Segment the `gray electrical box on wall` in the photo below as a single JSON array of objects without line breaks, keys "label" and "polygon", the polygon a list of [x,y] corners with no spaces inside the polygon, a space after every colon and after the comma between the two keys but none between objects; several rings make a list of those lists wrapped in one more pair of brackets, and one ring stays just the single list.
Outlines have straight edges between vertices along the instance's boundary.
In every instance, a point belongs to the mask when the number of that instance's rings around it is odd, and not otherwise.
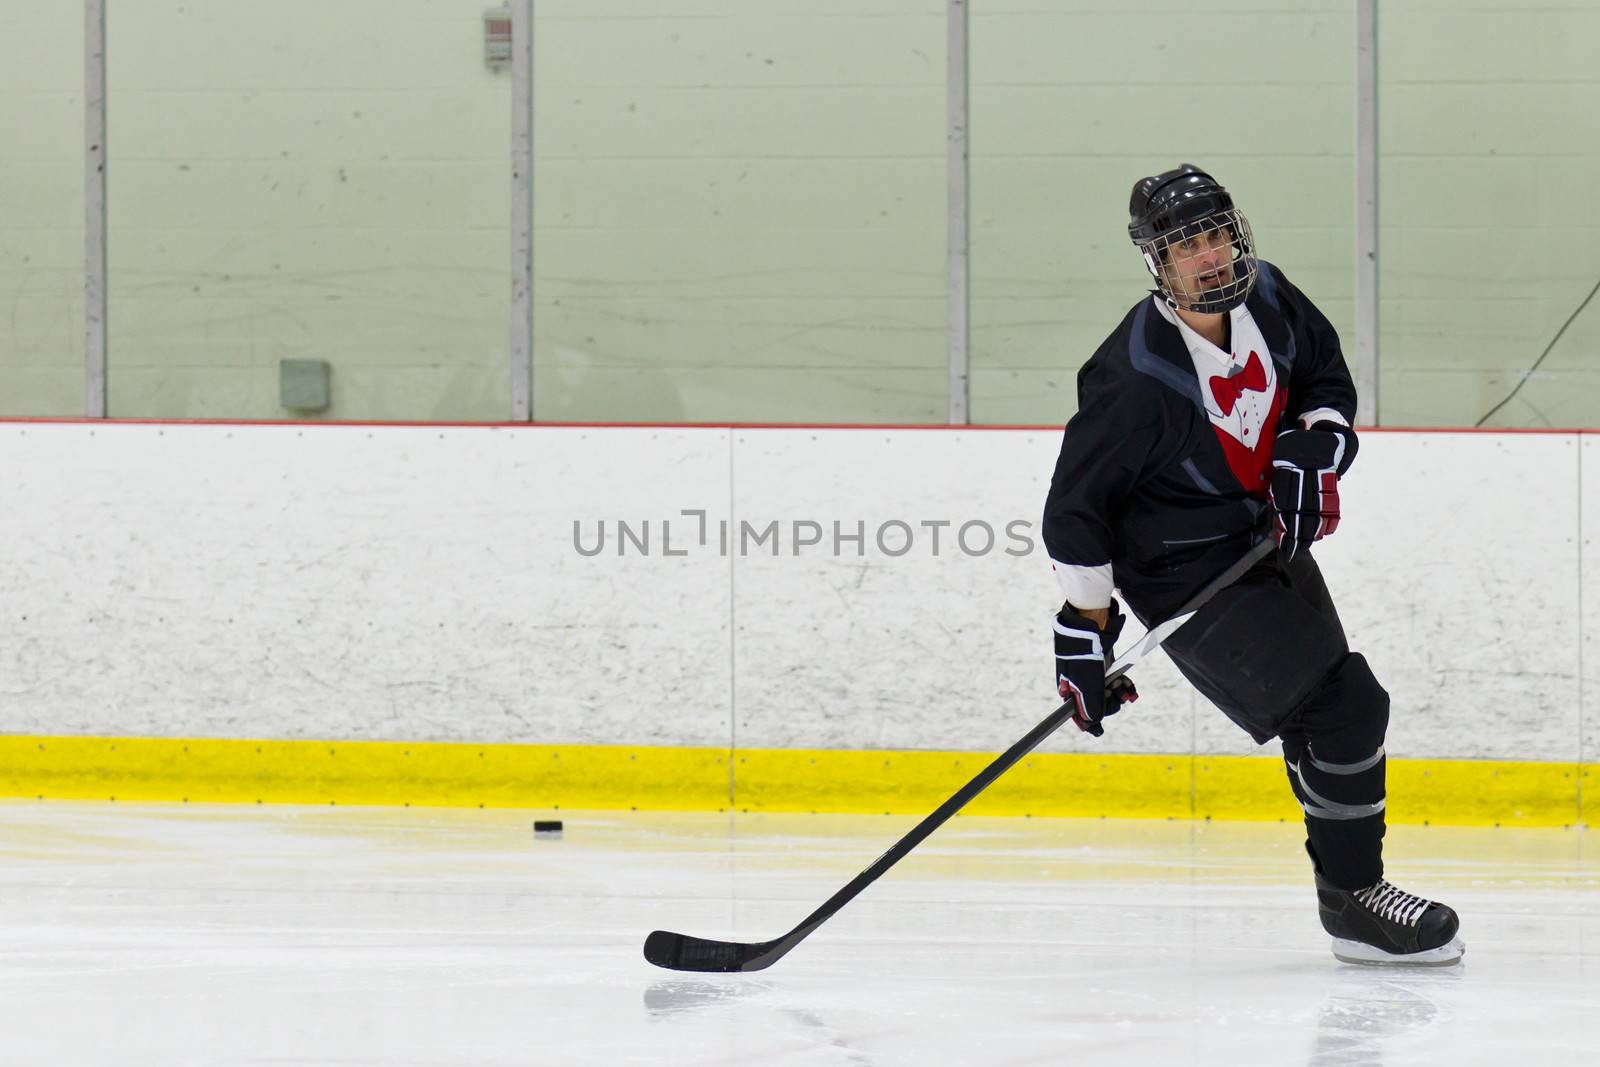
[{"label": "gray electrical box on wall", "polygon": [[285,409],[303,412],[322,412],[327,410],[331,404],[330,365],[324,360],[281,360],[279,364],[280,372],[280,404]]},{"label": "gray electrical box on wall", "polygon": [[511,12],[508,7],[494,8],[483,11],[484,56],[486,64],[493,70],[498,70],[511,62],[513,37]]}]

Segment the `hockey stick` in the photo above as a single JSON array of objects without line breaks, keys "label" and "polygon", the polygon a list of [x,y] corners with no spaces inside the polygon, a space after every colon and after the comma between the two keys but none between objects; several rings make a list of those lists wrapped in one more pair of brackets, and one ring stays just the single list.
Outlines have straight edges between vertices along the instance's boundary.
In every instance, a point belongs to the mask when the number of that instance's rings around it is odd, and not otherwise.
[{"label": "hockey stick", "polygon": [[[790,932],[776,939],[757,943],[725,942],[658,930],[648,935],[643,948],[645,958],[654,965],[672,970],[702,972],[743,972],[759,970],[771,966],[907,854],[1069,719],[1077,705],[1070,701],[1045,718]],[[1254,546],[1246,555],[1202,589],[1171,618],[1152,629],[1144,638],[1115,660],[1107,675],[1108,681],[1123,674],[1182,625],[1215,594],[1235,582],[1276,547],[1271,537]]]}]

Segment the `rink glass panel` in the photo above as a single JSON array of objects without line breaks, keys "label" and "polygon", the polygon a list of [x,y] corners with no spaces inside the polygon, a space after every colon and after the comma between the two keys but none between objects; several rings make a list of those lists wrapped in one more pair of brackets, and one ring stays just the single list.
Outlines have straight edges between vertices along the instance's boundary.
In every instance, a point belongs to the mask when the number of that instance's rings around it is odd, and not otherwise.
[{"label": "rink glass panel", "polygon": [[310,418],[480,421],[509,418],[510,197],[510,71],[491,71],[483,61],[482,4],[259,2],[224,0],[204,5],[113,5],[108,14],[109,203],[109,407],[111,416],[280,418],[279,362],[322,359],[331,366],[331,408]]},{"label": "rink glass panel", "polygon": [[1250,222],[1262,257],[1278,265],[1326,313],[1352,350],[1354,314],[1354,4],[1244,3],[1219,12],[1172,0],[1141,4],[1135,11],[1097,0],[1005,0],[973,7],[971,15],[971,421],[982,423],[1058,424],[1076,411],[1076,371],[1153,282],[1126,234],[1129,192],[1136,179],[1189,162],[1208,170],[1230,190]]},{"label": "rink glass panel", "polygon": [[0,416],[81,416],[84,405],[84,158],[83,85],[84,17],[82,5],[25,3],[21,0],[0,0],[0,129],[5,130],[5,150],[0,155],[0,367]]},{"label": "rink glass panel", "polygon": [[1591,4],[1530,8],[1430,2],[1379,8],[1379,415],[1385,425],[1404,426],[1588,427],[1600,425],[1600,296],[1580,313],[1512,401],[1484,420],[1512,391],[1600,280],[1600,225],[1592,206],[1600,179],[1600,82],[1595,78],[1594,43],[1600,36],[1600,9]]},{"label": "rink glass panel", "polygon": [[534,415],[545,421],[732,421],[942,423],[947,419],[946,278],[946,4],[941,0],[759,0],[551,0],[534,11]]}]

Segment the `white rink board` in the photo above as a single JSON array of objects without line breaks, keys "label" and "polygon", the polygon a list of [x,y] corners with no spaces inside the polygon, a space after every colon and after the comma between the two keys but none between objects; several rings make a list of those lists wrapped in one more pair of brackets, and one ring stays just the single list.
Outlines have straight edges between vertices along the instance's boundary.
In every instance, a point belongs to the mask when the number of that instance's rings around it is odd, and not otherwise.
[{"label": "white rink board", "polygon": [[[10,625],[0,660],[0,733],[46,734],[998,750],[1050,709],[1047,617],[1060,599],[1037,530],[1060,432],[1028,430],[255,426],[108,424],[0,425],[0,471],[11,496],[0,518],[0,596]],[[1579,546],[1578,435],[1366,433],[1357,467],[1344,484],[1345,524],[1317,550],[1354,646],[1365,653],[1394,698],[1390,751],[1404,757],[1576,760],[1581,742],[1580,644],[1594,674],[1600,591],[1593,534]],[[1158,657],[1136,673],[1143,697],[1097,743],[1066,730],[1048,743],[1054,751],[1249,753],[1257,749]],[[1600,456],[1586,439],[1584,531],[1600,530]],[[650,553],[617,552],[616,520],[651,526]],[[877,530],[896,519],[912,528],[912,550],[889,556],[876,543]],[[591,548],[601,519],[608,525],[605,551],[589,559],[573,546],[573,521]],[[778,536],[739,553],[739,520]],[[1027,522],[1028,556],[1008,555],[1010,522]],[[962,552],[955,532],[971,520],[995,530],[992,550],[976,527]],[[833,522],[866,542],[833,542]],[[673,556],[664,555],[662,522],[671,522]],[[938,556],[926,523],[941,522]],[[795,533],[823,539],[795,550]]]},{"label": "white rink board", "polygon": [[1576,761],[1580,708],[1579,674],[1578,435],[1364,432],[1356,465],[1341,483],[1342,521],[1338,532],[1315,549],[1353,648],[1365,655],[1392,698],[1388,751],[1396,757]]},{"label": "white rink board", "polygon": [[[735,437],[735,502],[742,516],[812,518],[828,529],[828,544],[809,554],[740,557],[736,567],[738,743],[750,747],[999,750],[1054,708],[1049,620],[1061,597],[1040,539],[1040,519],[1061,436],[1057,433],[984,431],[740,430]],[[1192,699],[1162,656],[1162,669],[1140,671],[1140,714],[1120,718],[1098,748],[1118,752],[1188,751]],[[879,551],[875,532],[895,520],[912,528],[911,550],[897,557]],[[866,528],[865,555],[833,555],[832,522]],[[1095,743],[1069,729],[1050,742],[1052,750],[1087,750]],[[1025,521],[1032,552],[1018,557],[1023,545],[1006,535],[1012,521]],[[959,529],[977,521],[995,531],[995,550],[982,552],[988,536],[980,526],[969,527],[964,552]],[[902,530],[884,535],[891,552],[906,544]]]},{"label": "white rink board", "polygon": [[729,568],[719,560],[584,559],[572,547],[571,520],[677,507],[683,498],[726,500],[727,434],[713,430],[532,430],[111,424],[7,426],[0,433],[7,506],[0,514],[0,599],[10,616],[0,692],[0,731],[8,733],[140,736],[722,745],[729,734]]}]

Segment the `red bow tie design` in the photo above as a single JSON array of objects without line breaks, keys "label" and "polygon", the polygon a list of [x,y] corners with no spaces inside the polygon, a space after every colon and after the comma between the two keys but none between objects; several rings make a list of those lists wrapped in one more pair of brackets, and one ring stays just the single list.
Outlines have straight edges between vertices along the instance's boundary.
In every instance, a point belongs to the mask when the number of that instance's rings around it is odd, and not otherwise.
[{"label": "red bow tie design", "polygon": [[1238,399],[1244,391],[1260,391],[1266,388],[1267,382],[1264,367],[1257,353],[1252,351],[1243,371],[1228,377],[1214,376],[1209,379],[1210,389],[1224,415],[1231,415]]}]

